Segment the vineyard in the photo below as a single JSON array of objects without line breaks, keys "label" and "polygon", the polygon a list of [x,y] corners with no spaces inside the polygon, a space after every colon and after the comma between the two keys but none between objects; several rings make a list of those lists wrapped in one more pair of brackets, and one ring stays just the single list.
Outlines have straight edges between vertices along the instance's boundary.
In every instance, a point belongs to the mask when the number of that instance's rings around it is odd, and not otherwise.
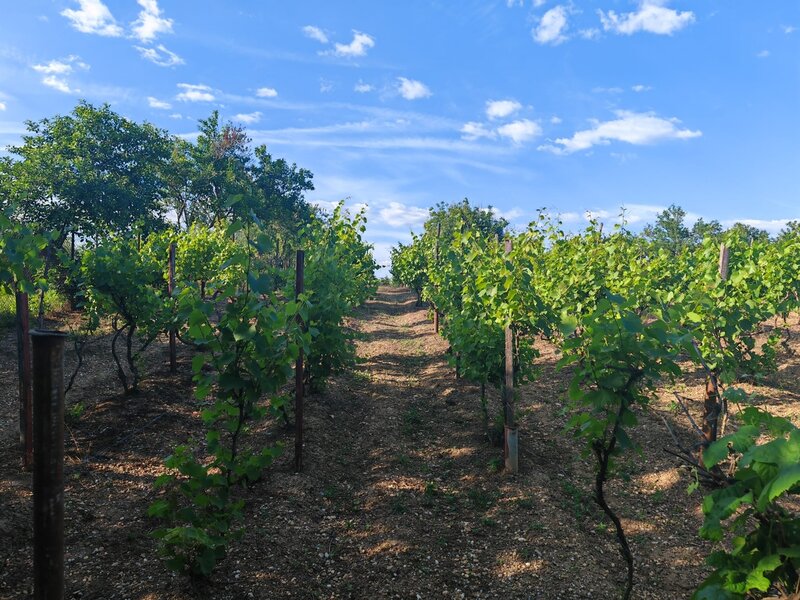
[{"label": "vineyard", "polygon": [[[698,223],[690,233],[674,206],[640,235],[620,224],[609,232],[596,220],[575,234],[544,210],[524,232],[469,202],[434,206],[420,234],[392,249],[392,284],[379,287],[363,211],[321,210],[305,202],[313,174],[250,145],[245,131],[210,115],[193,143],[82,102],[70,115],[29,123],[25,142],[0,163],[0,279],[6,310],[0,356],[0,535],[0,596],[76,597],[81,598],[364,598],[800,598],[800,425],[796,403],[800,394],[800,227],[791,223],[776,240],[750,227]],[[45,337],[60,351],[45,357],[41,350]]]}]

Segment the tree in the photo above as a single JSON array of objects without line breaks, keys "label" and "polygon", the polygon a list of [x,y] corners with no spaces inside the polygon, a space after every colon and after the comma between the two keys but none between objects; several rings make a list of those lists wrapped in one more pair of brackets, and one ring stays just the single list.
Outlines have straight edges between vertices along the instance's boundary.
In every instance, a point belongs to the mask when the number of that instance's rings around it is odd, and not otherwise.
[{"label": "tree", "polygon": [[722,234],[723,230],[722,226],[717,220],[713,220],[706,222],[700,217],[693,225],[691,231],[691,239],[692,245],[699,245],[707,237],[712,237],[714,238]]},{"label": "tree", "polygon": [[727,231],[734,232],[748,243],[752,244],[753,242],[760,241],[769,241],[769,233],[765,230],[743,223],[737,222]]},{"label": "tree", "polygon": [[20,157],[8,167],[12,197],[17,201],[19,219],[37,224],[41,230],[55,232],[53,247],[60,247],[71,231],[83,237],[91,237],[112,232],[130,232],[137,222],[150,229],[163,221],[164,207],[162,202],[163,168],[169,156],[169,143],[166,133],[149,124],[138,124],[117,114],[107,105],[97,108],[82,100],[69,115],[27,122],[28,135],[23,136],[23,145],[10,148],[11,154]]},{"label": "tree", "polygon": [[679,206],[672,204],[657,216],[656,225],[647,225],[643,232],[644,237],[649,239],[657,245],[665,248],[673,255],[678,255],[689,243],[691,238],[690,233],[684,222],[687,213]]}]

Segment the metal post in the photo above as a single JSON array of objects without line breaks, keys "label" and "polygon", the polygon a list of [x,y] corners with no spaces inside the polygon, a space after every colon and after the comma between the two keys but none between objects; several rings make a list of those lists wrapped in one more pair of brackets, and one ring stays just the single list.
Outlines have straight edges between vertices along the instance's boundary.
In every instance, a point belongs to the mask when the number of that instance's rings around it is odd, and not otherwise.
[{"label": "metal post", "polygon": [[[172,298],[175,290],[175,270],[176,248],[175,242],[171,242],[169,249],[169,266],[168,291],[170,298]],[[169,350],[170,372],[174,373],[177,369],[176,334],[175,328],[171,328],[169,332]]]},{"label": "metal post", "polygon": [[34,599],[39,600],[62,600],[64,596],[64,487],[63,483],[64,435],[64,387],[63,368],[64,344],[67,334],[60,332],[34,329],[31,333],[33,356],[33,397],[35,406],[33,434],[34,450],[33,489],[34,523]]},{"label": "metal post", "polygon": [[[303,407],[304,385],[304,360],[302,347],[301,346],[297,359],[295,369],[295,471],[299,473],[303,467]],[[298,249],[296,263],[296,280],[295,284],[296,300],[304,292],[304,251]],[[298,323],[302,324],[302,319],[298,314]]]},{"label": "metal post", "polygon": [[15,295],[16,307],[17,340],[18,360],[19,392],[19,413],[20,419],[19,423],[20,445],[22,457],[22,465],[24,470],[30,470],[33,464],[32,401],[31,350],[29,332],[29,298],[27,293],[17,291]]}]

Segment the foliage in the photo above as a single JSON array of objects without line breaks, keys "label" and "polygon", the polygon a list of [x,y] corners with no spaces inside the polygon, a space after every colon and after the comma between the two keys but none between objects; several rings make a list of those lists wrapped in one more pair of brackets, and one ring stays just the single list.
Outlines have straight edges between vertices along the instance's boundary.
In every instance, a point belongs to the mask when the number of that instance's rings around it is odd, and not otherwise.
[{"label": "foliage", "polygon": [[417,305],[422,305],[422,293],[428,281],[426,269],[426,258],[418,236],[413,236],[412,244],[406,245],[401,243],[391,249],[391,266],[390,270],[394,281],[401,285],[405,285],[413,289],[417,297]]},{"label": "foliage", "polygon": [[635,445],[628,435],[628,429],[637,424],[636,410],[646,405],[659,377],[679,375],[680,370],[676,363],[676,348],[687,345],[684,340],[670,333],[667,324],[659,320],[643,321],[631,304],[612,294],[605,294],[594,310],[579,321],[573,316],[564,316],[562,325],[566,339],[563,344],[564,357],[558,362],[560,367],[572,365],[574,369],[568,395],[575,413],[567,424],[585,444],[585,452],[593,454],[596,460],[596,474],[594,499],[613,523],[628,570],[625,598],[630,598],[633,582],[633,559],[620,520],[608,505],[604,496],[604,483],[614,470],[614,456]]},{"label": "foliage", "polygon": [[14,218],[11,207],[4,207],[0,214],[0,293],[12,294],[18,291],[29,293],[46,286],[46,282],[40,277],[40,271],[43,265],[41,254],[47,244],[48,240]]},{"label": "foliage", "polygon": [[353,332],[344,326],[344,319],[352,309],[366,301],[377,290],[377,281],[374,274],[377,267],[371,253],[371,246],[362,241],[361,235],[364,231],[366,219],[363,211],[349,217],[341,202],[328,218],[315,218],[305,230],[303,236],[303,244],[306,248],[305,283],[310,304],[307,324],[314,335],[306,360],[307,377],[312,389],[319,389],[330,375],[337,373],[355,364],[356,358]]},{"label": "foliage", "polygon": [[[743,424],[737,431],[718,440],[708,447],[703,456],[705,467],[711,468],[731,460],[736,464],[731,485],[713,491],[705,497],[703,504],[704,522],[699,534],[706,539],[719,542],[726,532],[732,534],[730,550],[717,550],[709,556],[708,562],[715,570],[701,585],[693,597],[698,600],[719,599],[743,599],[772,589],[790,595],[800,584],[800,517],[781,503],[787,497],[800,495],[800,430],[786,419],[772,415],[750,405],[742,411]],[[763,430],[768,434],[768,442],[756,443]]]},{"label": "foliage", "polygon": [[[111,347],[113,357],[117,366],[117,375],[127,394],[137,390],[140,377],[138,362],[142,353],[171,320],[170,307],[167,296],[164,274],[165,257],[158,258],[153,252],[139,252],[136,241],[119,237],[109,237],[95,247],[84,252],[80,267],[85,293],[85,313],[90,328],[97,327],[101,318],[110,317],[114,334]],[[124,333],[125,339],[125,358],[129,374],[123,368],[117,346],[119,339]]]},{"label": "foliage", "polygon": [[[284,301],[260,286],[258,278],[248,277],[249,284],[243,292],[237,285],[229,285],[224,292],[229,299],[218,321],[213,303],[203,301],[187,289],[181,297],[181,313],[187,324],[186,334],[202,352],[192,360],[197,399],[206,403],[201,415],[207,429],[205,459],[186,445],[178,446],[165,463],[169,471],[157,479],[156,486],[168,492],[151,505],[149,515],[165,519],[165,526],[153,533],[160,541],[160,551],[171,570],[195,576],[208,576],[218,561],[224,557],[228,546],[241,532],[234,527],[242,515],[244,500],[238,496],[239,490],[259,479],[263,470],[281,451],[280,445],[258,449],[247,445],[245,435],[252,424],[265,415],[268,409],[283,406],[281,388],[292,376],[292,367],[302,348],[308,348],[309,335],[303,332],[297,317],[307,318],[307,306],[304,302]],[[249,273],[249,257],[240,264]]]}]

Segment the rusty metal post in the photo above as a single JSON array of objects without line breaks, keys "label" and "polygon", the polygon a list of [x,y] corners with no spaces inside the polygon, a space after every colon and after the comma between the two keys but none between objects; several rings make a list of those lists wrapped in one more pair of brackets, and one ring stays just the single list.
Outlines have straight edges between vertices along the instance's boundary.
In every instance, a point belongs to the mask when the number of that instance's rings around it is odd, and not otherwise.
[{"label": "rusty metal post", "polygon": [[[304,385],[304,359],[302,347],[301,346],[297,359],[295,369],[295,471],[299,473],[303,467],[303,407]],[[295,294],[297,300],[304,291],[304,250],[297,250],[296,271]],[[298,314],[298,323],[302,324],[302,319]]]},{"label": "rusty metal post", "polygon": [[64,388],[63,365],[65,333],[45,330],[32,330],[34,422],[33,432],[34,454],[33,486],[34,546],[34,599],[39,600],[62,600],[64,596],[64,487],[63,483],[64,435]]},{"label": "rusty metal post", "polygon": [[19,386],[19,424],[20,446],[22,457],[22,466],[24,470],[31,470],[33,462],[33,435],[31,356],[31,350],[29,333],[29,298],[27,293],[17,291],[15,295]]},{"label": "rusty metal post", "polygon": [[[175,289],[175,272],[176,246],[175,242],[171,242],[169,249],[169,262],[168,285],[168,292],[171,299]],[[170,372],[174,373],[177,369],[176,331],[172,327],[169,332],[169,350]]]}]

